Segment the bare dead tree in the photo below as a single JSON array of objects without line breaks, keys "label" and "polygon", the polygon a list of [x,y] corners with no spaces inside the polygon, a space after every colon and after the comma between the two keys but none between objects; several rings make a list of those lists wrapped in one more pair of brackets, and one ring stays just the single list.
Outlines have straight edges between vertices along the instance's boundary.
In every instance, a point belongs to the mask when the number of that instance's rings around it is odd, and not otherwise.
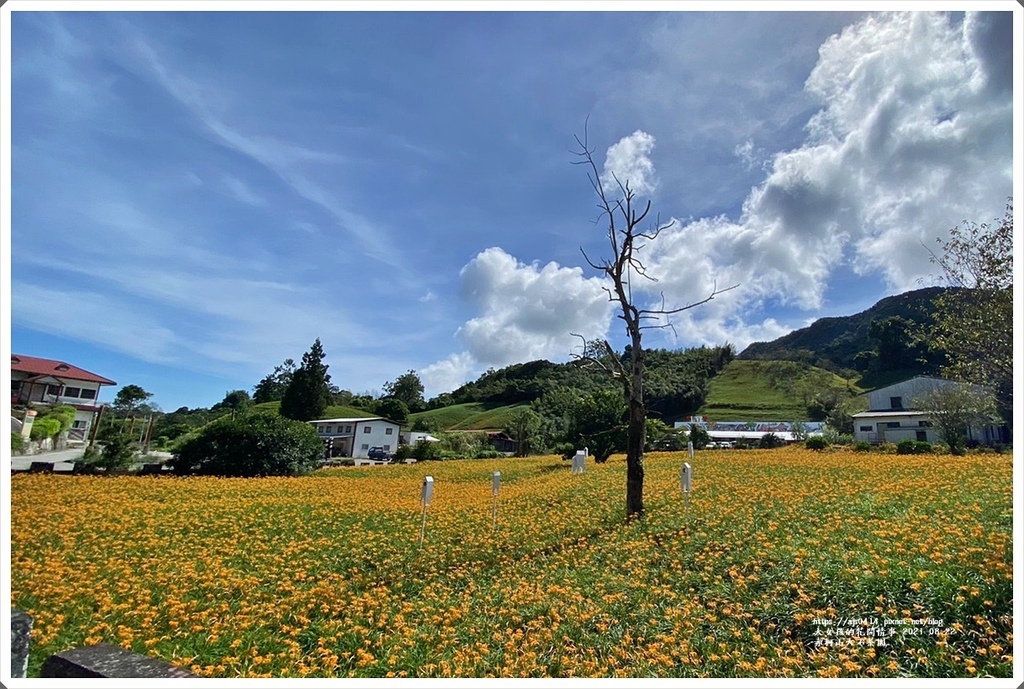
[{"label": "bare dead tree", "polygon": [[573,333],[583,341],[583,351],[573,357],[587,366],[604,371],[620,383],[629,409],[626,458],[627,466],[626,504],[627,516],[643,517],[644,513],[643,492],[644,472],[643,457],[647,412],[644,399],[645,354],[642,344],[642,331],[653,328],[671,328],[671,316],[707,303],[719,294],[734,289],[737,284],[720,290],[715,283],[706,299],[674,309],[666,308],[663,293],[660,308],[639,308],[633,298],[631,281],[634,274],[647,281],[656,282],[656,278],[650,275],[637,253],[675,222],[663,223],[658,219],[648,225],[649,229],[641,229],[651,209],[651,200],[640,201],[628,180],[622,181],[612,174],[618,192],[613,199],[603,185],[588,140],[585,126],[583,139],[574,137],[580,149],[572,152],[580,159],[572,163],[588,167],[587,176],[598,198],[599,222],[607,222],[607,236],[612,255],[611,259],[592,260],[581,246],[581,252],[589,265],[609,278],[613,286],[604,288],[610,301],[617,303],[631,346],[628,369],[607,340],[595,342]]}]

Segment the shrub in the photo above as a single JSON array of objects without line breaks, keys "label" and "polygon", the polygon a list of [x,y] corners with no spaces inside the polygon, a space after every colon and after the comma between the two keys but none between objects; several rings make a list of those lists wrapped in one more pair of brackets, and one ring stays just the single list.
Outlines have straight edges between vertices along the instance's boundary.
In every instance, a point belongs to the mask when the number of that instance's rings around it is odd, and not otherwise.
[{"label": "shrub", "polygon": [[903,439],[896,444],[896,454],[923,454],[932,452],[932,448],[931,444],[925,441],[919,441],[911,439]]},{"label": "shrub", "polygon": [[562,442],[554,445],[552,449],[552,453],[559,455],[566,460],[571,460],[576,454],[577,450],[574,444],[570,442]]},{"label": "shrub", "polygon": [[897,446],[893,443],[889,442],[883,442],[876,446],[876,451],[883,454],[896,454],[897,450]]},{"label": "shrub", "polygon": [[771,432],[769,432],[761,437],[758,443],[758,447],[761,449],[774,449],[786,445],[786,443],[783,439]]},{"label": "shrub", "polygon": [[412,456],[419,461],[439,460],[442,456],[442,451],[439,446],[441,443],[429,441],[424,439],[417,442],[412,451]]},{"label": "shrub", "polygon": [[246,477],[259,476],[300,475],[310,472],[317,467],[323,455],[323,444],[312,425],[278,416],[255,414],[220,418],[179,444],[170,463],[177,474],[197,474]]},{"label": "shrub", "polygon": [[19,454],[24,451],[25,443],[24,438],[18,433],[11,433],[11,450],[12,454]]},{"label": "shrub", "polygon": [[83,454],[82,463],[87,471],[100,468],[110,471],[125,469],[129,467],[135,455],[136,447],[130,436],[116,427],[108,426],[99,433],[97,445],[90,445]]},{"label": "shrub", "polygon": [[856,441],[853,446],[853,450],[856,452],[870,452],[872,448],[872,444],[868,441],[862,440],[860,441]]},{"label": "shrub", "polygon": [[474,458],[479,459],[489,459],[504,458],[505,454],[499,451],[492,449],[482,448],[475,453]]},{"label": "shrub", "polygon": [[392,458],[394,462],[401,462],[409,458],[413,457],[413,446],[405,444],[399,446],[393,454]]},{"label": "shrub", "polygon": [[44,418],[53,418],[58,420],[60,424],[60,432],[68,430],[73,424],[77,412],[75,408],[69,405],[59,405],[54,407],[48,412]]},{"label": "shrub", "polygon": [[822,451],[828,448],[830,444],[824,436],[818,435],[808,437],[805,441],[805,448],[816,451]]},{"label": "shrub", "polygon": [[39,440],[47,438],[51,438],[56,435],[61,431],[61,423],[59,419],[48,416],[35,419],[30,431],[30,440]]}]

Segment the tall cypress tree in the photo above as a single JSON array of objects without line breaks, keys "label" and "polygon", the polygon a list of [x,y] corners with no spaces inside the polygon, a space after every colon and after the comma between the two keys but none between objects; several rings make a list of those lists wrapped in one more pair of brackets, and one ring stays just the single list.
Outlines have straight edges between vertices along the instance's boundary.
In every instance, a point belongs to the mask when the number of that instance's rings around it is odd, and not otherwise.
[{"label": "tall cypress tree", "polygon": [[330,377],[327,372],[328,366],[323,363],[324,354],[320,340],[317,338],[309,351],[303,355],[300,367],[294,371],[291,381],[281,401],[280,410],[281,416],[300,421],[308,421],[321,418],[332,399],[330,391]]}]

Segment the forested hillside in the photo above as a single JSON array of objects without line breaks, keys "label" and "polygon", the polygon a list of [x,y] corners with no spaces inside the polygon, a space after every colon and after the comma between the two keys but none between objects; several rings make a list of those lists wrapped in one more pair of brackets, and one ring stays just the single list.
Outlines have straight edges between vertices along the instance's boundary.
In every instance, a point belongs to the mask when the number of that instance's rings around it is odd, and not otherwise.
[{"label": "forested hillside", "polygon": [[796,330],[771,342],[755,342],[742,351],[737,358],[745,360],[784,360],[808,363],[834,371],[854,371],[863,375],[897,371],[906,376],[936,373],[945,356],[929,342],[923,333],[932,324],[935,298],[944,292],[946,288],[930,287],[882,299],[867,310],[850,316],[821,318],[807,327]]}]

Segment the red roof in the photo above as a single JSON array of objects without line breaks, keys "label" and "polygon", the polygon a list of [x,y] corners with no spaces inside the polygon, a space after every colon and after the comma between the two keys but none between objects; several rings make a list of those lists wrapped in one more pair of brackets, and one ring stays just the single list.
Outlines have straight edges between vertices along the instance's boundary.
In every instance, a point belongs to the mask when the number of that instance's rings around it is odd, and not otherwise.
[{"label": "red roof", "polygon": [[98,383],[102,385],[116,385],[116,382],[64,362],[53,360],[14,354],[11,354],[11,370],[36,375],[48,375],[60,378]]}]

